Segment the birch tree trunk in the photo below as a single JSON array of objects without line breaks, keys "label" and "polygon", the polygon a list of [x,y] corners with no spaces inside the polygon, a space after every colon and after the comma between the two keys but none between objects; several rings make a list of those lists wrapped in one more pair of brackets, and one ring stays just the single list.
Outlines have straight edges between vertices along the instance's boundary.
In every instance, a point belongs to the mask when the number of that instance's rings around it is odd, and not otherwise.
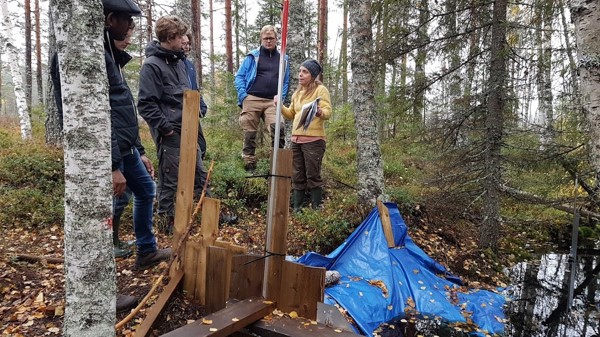
[{"label": "birch tree trunk", "polygon": [[355,0],[348,0],[350,21],[350,33],[352,46],[351,59],[352,80],[351,84],[352,90],[351,99],[355,116],[355,122],[357,133],[357,169],[359,189],[358,193],[360,205],[374,206],[377,198],[385,199],[384,192],[383,166],[376,122],[376,104],[373,90],[375,86],[374,73],[371,68],[374,63],[371,6],[371,1]]},{"label": "birch tree trunk", "polygon": [[31,0],[24,0],[25,18],[25,88],[26,98],[28,110],[28,113],[31,117],[32,97],[32,60],[31,27]]},{"label": "birch tree trunk", "polygon": [[40,11],[39,0],[35,0],[34,5],[35,26],[36,60],[36,78],[38,97],[38,102],[43,105],[45,101],[44,98],[42,67],[41,41],[41,35],[40,18],[41,14]]},{"label": "birch tree trunk", "polygon": [[600,57],[600,25],[597,24],[600,20],[600,5],[598,1],[590,0],[571,0],[569,4],[571,13],[571,19],[575,26],[575,31],[578,59],[578,67],[581,86],[583,114],[586,116],[589,126],[589,150],[591,159],[591,163],[597,178],[600,173]]},{"label": "birch tree trunk", "polygon": [[501,151],[503,139],[503,117],[505,106],[505,86],[507,74],[506,67],[506,60],[508,53],[508,47],[506,41],[506,30],[507,0],[496,0],[493,6],[493,12],[490,71],[487,89],[488,93],[487,114],[485,122],[485,151],[484,158],[485,164],[484,173],[484,180],[483,213],[484,219],[479,231],[479,242],[481,248],[489,248],[496,252],[500,236],[501,176],[502,164]]},{"label": "birch tree trunk", "polygon": [[17,110],[20,121],[21,136],[23,140],[30,140],[32,136],[31,120],[28,111],[26,97],[23,84],[23,79],[19,71],[21,69],[19,60],[23,59],[22,58],[17,49],[13,40],[12,31],[12,23],[11,23],[6,0],[1,0],[0,6],[2,14],[1,15],[3,26],[0,32],[0,40],[3,46],[4,51],[12,61],[8,63],[11,73],[15,96],[16,98]]},{"label": "birch tree trunk", "polygon": [[[63,145],[62,121],[58,114],[58,108],[56,105],[56,101],[54,97],[54,84],[48,75],[47,84],[47,91],[46,95],[49,99],[47,99],[45,128],[46,144],[55,147],[62,147]],[[48,38],[49,42],[48,53],[48,64],[51,64],[53,56],[56,52],[56,40],[54,30],[54,24],[52,18],[49,21],[49,31]],[[50,18],[54,17],[52,11],[57,10],[53,0],[51,1],[50,8]]]},{"label": "birch tree trunk", "polygon": [[102,0],[54,0],[56,8],[52,10],[60,68],[64,118],[65,148],[64,152],[65,172],[65,220],[64,229],[65,241],[66,309],[64,319],[64,336],[82,337],[93,336],[114,336],[116,287],[114,258],[112,247],[111,209],[112,191],[110,143],[110,112],[102,33],[104,26]]}]

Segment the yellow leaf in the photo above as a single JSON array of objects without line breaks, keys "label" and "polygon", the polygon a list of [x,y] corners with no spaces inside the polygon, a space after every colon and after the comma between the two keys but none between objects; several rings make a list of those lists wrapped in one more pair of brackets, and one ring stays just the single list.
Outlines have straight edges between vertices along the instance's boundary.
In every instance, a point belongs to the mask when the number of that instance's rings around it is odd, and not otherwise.
[{"label": "yellow leaf", "polygon": [[209,325],[213,323],[213,321],[208,319],[203,318],[202,320],[202,324]]},{"label": "yellow leaf", "polygon": [[298,318],[298,315],[296,311],[293,311],[289,313],[289,316],[292,318]]}]

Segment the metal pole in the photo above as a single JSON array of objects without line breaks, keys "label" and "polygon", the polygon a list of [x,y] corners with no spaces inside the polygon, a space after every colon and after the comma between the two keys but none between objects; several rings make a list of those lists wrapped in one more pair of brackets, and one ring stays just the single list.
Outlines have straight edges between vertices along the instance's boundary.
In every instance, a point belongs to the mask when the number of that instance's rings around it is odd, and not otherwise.
[{"label": "metal pole", "polygon": [[[276,109],[276,118],[273,150],[270,183],[270,190],[269,194],[267,218],[266,239],[265,248],[270,247],[272,242],[272,232],[275,197],[275,175],[277,171],[277,164],[279,144],[281,116],[281,112],[283,101],[282,97],[283,83],[285,75],[286,64],[285,60],[288,22],[289,0],[283,0],[282,19],[281,38],[280,61],[279,65],[278,88],[277,95],[278,99]],[[267,280],[269,273],[269,264],[265,262],[265,267],[263,279],[263,297],[266,298],[267,290]]]}]

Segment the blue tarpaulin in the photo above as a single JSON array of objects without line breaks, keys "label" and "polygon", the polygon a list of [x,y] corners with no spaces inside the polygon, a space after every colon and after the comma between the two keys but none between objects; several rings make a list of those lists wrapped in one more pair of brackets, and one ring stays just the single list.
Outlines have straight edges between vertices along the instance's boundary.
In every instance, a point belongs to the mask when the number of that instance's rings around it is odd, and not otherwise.
[{"label": "blue tarpaulin", "polygon": [[388,248],[387,243],[377,208],[375,208],[357,229],[349,236],[345,242],[326,257],[312,252],[300,257],[297,262],[312,266],[318,266],[337,271],[342,275],[340,282],[325,289],[326,303],[337,304],[347,310],[363,334],[370,335],[381,324],[396,318],[410,316],[423,319],[437,319],[450,323],[467,323],[466,316],[479,327],[478,331],[493,334],[501,334],[504,327],[502,322],[504,318],[503,307],[506,299],[501,295],[490,291],[464,288],[459,278],[450,274],[445,267],[433,260],[411,240],[407,233],[407,228],[396,205],[387,202],[395,243],[395,248]]}]

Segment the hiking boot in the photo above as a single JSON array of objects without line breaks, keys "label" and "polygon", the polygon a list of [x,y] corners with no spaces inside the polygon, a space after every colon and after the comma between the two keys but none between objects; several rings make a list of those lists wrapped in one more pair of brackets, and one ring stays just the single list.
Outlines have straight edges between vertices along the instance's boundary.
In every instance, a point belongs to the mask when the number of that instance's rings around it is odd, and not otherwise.
[{"label": "hiking boot", "polygon": [[244,166],[245,171],[249,173],[254,173],[254,172],[256,169],[256,163],[245,163]]},{"label": "hiking boot", "polygon": [[233,214],[221,213],[220,216],[219,223],[221,224],[225,224],[232,225],[237,223],[238,221],[238,216],[237,216]]},{"label": "hiking boot", "polygon": [[136,255],[135,270],[145,270],[158,264],[163,261],[168,261],[171,257],[172,251],[170,247],[165,249],[159,249],[151,253],[144,255]]},{"label": "hiking boot", "polygon": [[123,249],[118,247],[114,247],[114,254],[115,258],[126,258],[132,255],[133,253],[134,252],[130,249]]},{"label": "hiking boot", "polygon": [[117,244],[116,243],[115,248],[126,249],[132,250],[131,249],[136,246],[136,241],[134,240],[121,241],[119,240]]},{"label": "hiking boot", "polygon": [[118,313],[133,309],[135,308],[138,302],[138,300],[136,297],[127,295],[119,294],[117,294],[116,303],[116,309],[117,313]]}]

